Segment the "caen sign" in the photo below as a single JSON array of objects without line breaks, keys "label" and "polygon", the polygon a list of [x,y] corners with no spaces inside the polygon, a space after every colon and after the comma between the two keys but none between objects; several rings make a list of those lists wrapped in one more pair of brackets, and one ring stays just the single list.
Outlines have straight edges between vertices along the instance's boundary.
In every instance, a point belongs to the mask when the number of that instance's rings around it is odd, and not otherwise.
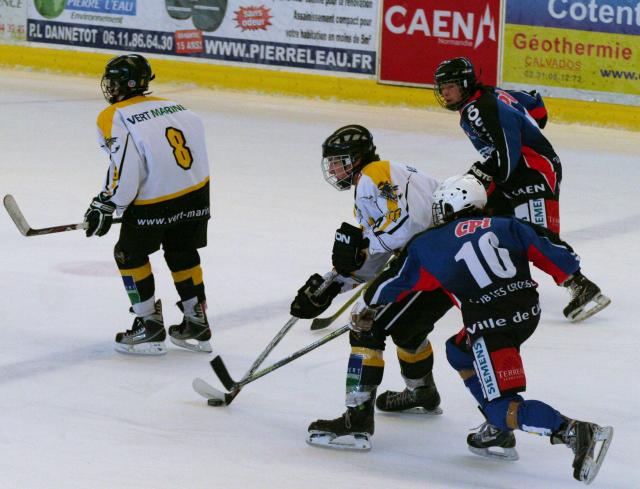
[{"label": "caen sign", "polygon": [[410,2],[399,0],[383,0],[383,14],[381,30],[381,46],[379,80],[383,82],[413,85],[433,85],[433,74],[438,64],[445,59],[460,56],[468,57],[474,64],[483,83],[497,85],[500,35],[502,27],[501,8],[501,0],[467,0],[463,2],[452,2],[448,0],[417,0]]}]

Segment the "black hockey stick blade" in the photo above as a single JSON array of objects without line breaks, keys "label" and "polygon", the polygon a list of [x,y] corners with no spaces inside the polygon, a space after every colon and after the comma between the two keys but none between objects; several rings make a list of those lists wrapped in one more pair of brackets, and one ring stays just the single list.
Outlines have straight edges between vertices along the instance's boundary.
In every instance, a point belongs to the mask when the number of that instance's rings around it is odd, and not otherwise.
[{"label": "black hockey stick blade", "polygon": [[323,329],[327,327],[333,323],[335,319],[334,316],[330,316],[332,317],[321,318],[317,318],[313,319],[313,320],[310,327],[311,330],[318,330]]},{"label": "black hockey stick blade", "polygon": [[314,318],[310,326],[310,330],[318,330],[323,329],[329,326],[339,317],[347,310],[347,308],[353,304],[367,287],[367,285],[364,285],[331,316],[324,318]]},{"label": "black hockey stick blade", "polygon": [[232,391],[238,387],[237,383],[231,378],[229,373],[220,356],[218,355],[211,360],[210,364],[212,368],[218,377],[221,382],[227,390]]}]

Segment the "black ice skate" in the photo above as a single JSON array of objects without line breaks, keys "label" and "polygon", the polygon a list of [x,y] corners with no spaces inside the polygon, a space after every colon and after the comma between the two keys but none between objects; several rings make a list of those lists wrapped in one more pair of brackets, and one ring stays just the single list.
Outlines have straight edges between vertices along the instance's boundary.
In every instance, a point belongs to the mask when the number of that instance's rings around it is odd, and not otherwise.
[{"label": "black ice skate", "polygon": [[387,412],[404,412],[437,415],[442,414],[442,410],[439,406],[440,402],[440,396],[434,384],[411,390],[407,388],[402,392],[390,391],[386,391],[376,398],[376,406],[379,410]]},{"label": "black ice skate", "polygon": [[173,325],[168,330],[171,342],[177,346],[194,351],[209,353],[213,351],[209,340],[211,339],[211,331],[206,314],[201,303],[197,303],[194,308],[194,316],[184,316],[183,321],[178,325]]},{"label": "black ice skate", "polygon": [[147,355],[161,355],[167,352],[164,342],[166,335],[163,322],[161,301],[159,299],[155,304],[155,313],[145,318],[136,317],[134,321],[131,329],[124,332],[117,333],[115,340],[115,350],[121,353]]},{"label": "black ice skate", "polygon": [[330,448],[367,451],[371,449],[371,437],[374,433],[374,412],[372,400],[354,408],[350,407],[347,410],[341,417],[331,420],[318,420],[309,424],[307,442],[312,445]]},{"label": "black ice skate", "polygon": [[564,315],[572,322],[579,322],[597,313],[609,305],[611,301],[608,297],[601,293],[600,288],[580,273],[578,272],[566,281],[565,285],[569,290],[571,295],[571,299],[568,305],[563,310]]},{"label": "black ice skate", "polygon": [[[575,479],[583,482],[588,485],[594,480],[603,462],[612,439],[613,435],[613,427],[601,427],[594,423],[578,421],[566,418],[566,425],[557,432],[552,435],[550,440],[552,444],[563,444],[571,448],[575,456],[573,463],[573,475]],[[599,447],[595,446],[600,442]]]},{"label": "black ice skate", "polygon": [[516,443],[515,434],[511,431],[504,431],[499,429],[487,422],[485,422],[479,427],[477,432],[469,434],[467,438],[468,449],[474,454],[488,458],[510,461],[515,461],[520,458],[515,448]]}]

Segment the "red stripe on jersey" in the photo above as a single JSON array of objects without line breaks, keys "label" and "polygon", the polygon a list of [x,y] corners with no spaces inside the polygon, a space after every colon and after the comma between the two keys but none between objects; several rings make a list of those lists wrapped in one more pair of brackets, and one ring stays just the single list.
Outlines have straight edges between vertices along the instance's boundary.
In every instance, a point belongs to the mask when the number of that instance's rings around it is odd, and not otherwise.
[{"label": "red stripe on jersey", "polygon": [[556,193],[557,176],[553,164],[545,157],[536,152],[532,149],[523,145],[521,150],[525,163],[528,167],[541,173],[545,179],[552,192]]},{"label": "red stripe on jersey", "polygon": [[527,112],[533,117],[533,118],[537,120],[542,118],[547,115],[547,111],[545,107],[537,107]]},{"label": "red stripe on jersey", "polygon": [[562,270],[539,250],[535,245],[531,244],[527,251],[528,260],[532,262],[537,267],[553,277],[557,284],[561,284],[570,276]]},{"label": "red stripe on jersey", "polygon": [[400,301],[408,295],[413,292],[420,291],[432,291],[442,287],[441,283],[431,274],[427,270],[422,267],[421,266],[419,272],[420,274],[418,279],[414,285],[411,290],[400,293],[397,298],[395,302]]}]

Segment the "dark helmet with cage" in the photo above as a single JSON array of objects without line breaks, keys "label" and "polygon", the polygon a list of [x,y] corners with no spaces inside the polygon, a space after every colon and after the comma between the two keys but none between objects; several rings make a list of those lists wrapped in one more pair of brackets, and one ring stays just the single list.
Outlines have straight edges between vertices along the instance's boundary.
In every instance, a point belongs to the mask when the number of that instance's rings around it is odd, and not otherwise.
[{"label": "dark helmet with cage", "polygon": [[[434,81],[435,85],[434,89],[436,98],[441,105],[450,110],[458,110],[463,106],[479,85],[474,69],[473,65],[469,59],[462,57],[458,57],[441,62],[436,69],[434,77]],[[461,99],[454,102],[447,102],[442,94],[443,87],[448,84],[454,84],[459,86]]]},{"label": "dark helmet with cage", "polygon": [[434,193],[434,202],[432,206],[433,221],[435,225],[440,225],[466,215],[471,215],[476,214],[484,208],[487,202],[487,195],[484,186],[472,174],[467,174],[449,177],[441,183]]},{"label": "dark helmet with cage", "polygon": [[322,153],[323,157],[321,166],[324,177],[327,182],[338,190],[348,190],[353,183],[353,177],[368,163],[379,160],[373,140],[372,134],[364,126],[352,124],[339,128],[325,140],[322,146]]},{"label": "dark helmet with cage", "polygon": [[127,54],[112,58],[107,64],[101,82],[102,91],[106,100],[111,104],[130,98],[137,95],[143,95],[147,93],[149,84],[155,77],[146,58],[138,54]]}]

